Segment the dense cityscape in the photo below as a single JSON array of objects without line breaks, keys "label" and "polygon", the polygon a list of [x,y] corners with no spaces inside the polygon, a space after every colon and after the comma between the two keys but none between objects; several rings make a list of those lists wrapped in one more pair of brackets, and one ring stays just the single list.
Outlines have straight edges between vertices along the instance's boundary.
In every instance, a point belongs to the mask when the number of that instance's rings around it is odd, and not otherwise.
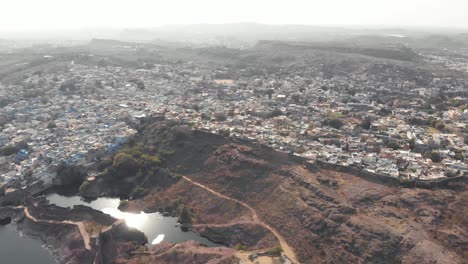
[{"label": "dense cityscape", "polygon": [[[2,95],[0,146],[3,154],[0,160],[3,183],[43,181],[46,185],[52,182],[56,167],[61,163],[82,165],[113,154],[136,133],[131,124],[146,116],[163,115],[168,119],[181,120],[196,128],[225,135],[255,140],[281,151],[315,160],[355,167],[396,178],[407,179],[435,180],[450,177],[465,176],[468,171],[468,149],[466,132],[468,120],[466,89],[468,82],[466,78],[447,77],[414,72],[404,72],[396,66],[381,64],[376,66],[375,73],[348,74],[344,76],[327,77],[327,69],[315,66],[301,67],[292,66],[280,68],[279,72],[261,74],[247,73],[245,68],[237,79],[225,79],[228,68],[213,69],[188,62],[175,65],[151,65],[150,69],[139,69],[110,66],[86,66],[69,61],[57,72],[51,73],[38,71],[26,74],[17,84],[3,84],[0,88]],[[442,56],[423,56],[425,60],[463,71],[467,65]],[[415,74],[417,79],[412,82],[404,80],[405,75]],[[45,59],[53,60],[52,56],[45,55]]]}]

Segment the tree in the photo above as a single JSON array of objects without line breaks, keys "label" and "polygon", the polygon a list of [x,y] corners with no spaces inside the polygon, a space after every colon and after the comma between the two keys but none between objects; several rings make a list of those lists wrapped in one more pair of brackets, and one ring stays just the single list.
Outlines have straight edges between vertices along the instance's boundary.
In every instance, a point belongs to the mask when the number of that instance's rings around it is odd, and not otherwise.
[{"label": "tree", "polygon": [[190,224],[192,223],[191,219],[191,215],[189,210],[186,206],[182,205],[181,204],[179,219],[179,223],[184,224]]},{"label": "tree", "polygon": [[227,119],[225,113],[223,112],[218,112],[214,114],[215,119],[218,121],[225,121]]},{"label": "tree", "polygon": [[322,121],[322,125],[328,126],[332,127],[336,129],[340,129],[344,124],[343,123],[340,119],[336,118],[331,118],[333,119],[324,119],[326,120]]},{"label": "tree", "polygon": [[117,169],[117,171],[130,172],[138,170],[139,166],[138,162],[133,156],[126,153],[120,152],[114,157],[113,162],[113,167]]},{"label": "tree", "polygon": [[442,159],[441,155],[437,152],[431,152],[427,154],[426,153],[426,157],[430,158],[433,162],[438,163],[442,161]]},{"label": "tree", "polygon": [[294,100],[294,102],[298,103],[300,100],[300,94],[294,94],[290,97]]},{"label": "tree", "polygon": [[1,150],[1,154],[5,156],[9,156],[14,154],[18,151],[16,147],[13,145],[8,145],[2,148],[4,149]]},{"label": "tree", "polygon": [[62,185],[77,185],[77,187],[82,184],[82,183],[87,175],[87,174],[84,168],[80,166],[71,166],[63,163],[58,166],[57,171],[57,175],[55,180],[57,184]]},{"label": "tree", "polygon": [[192,109],[198,112],[199,112],[200,108],[198,104],[193,104],[192,107]]},{"label": "tree", "polygon": [[270,112],[268,116],[271,118],[283,115],[283,113],[280,109],[276,108]]},{"label": "tree", "polygon": [[101,89],[103,88],[103,85],[101,80],[95,80],[95,87]]},{"label": "tree", "polygon": [[138,81],[137,84],[138,89],[143,90],[145,89],[145,85],[143,81]]},{"label": "tree", "polygon": [[365,129],[370,129],[372,122],[371,124],[371,120],[370,117],[365,117],[361,122],[360,126]]},{"label": "tree", "polygon": [[62,83],[59,88],[59,90],[64,92],[67,91],[73,91],[77,90],[77,88],[74,82],[72,81],[67,81],[63,83]]},{"label": "tree", "polygon": [[79,192],[83,192],[87,189],[90,184],[90,183],[89,181],[85,181],[80,185],[79,190]]},{"label": "tree", "polygon": [[409,146],[412,151],[416,146],[416,142],[415,138],[411,138],[408,143],[409,143]]},{"label": "tree", "polygon": [[138,187],[133,190],[131,195],[132,199],[136,199],[141,198],[147,195],[148,194],[148,190],[144,188],[140,187]]},{"label": "tree", "polygon": [[57,127],[56,123],[54,122],[49,122],[47,126],[48,129],[52,129]]},{"label": "tree", "polygon": [[401,149],[400,148],[400,146],[394,141],[389,141],[386,145],[386,147],[391,148],[395,150]]},{"label": "tree", "polygon": [[264,91],[264,94],[268,95],[269,99],[272,99],[272,95],[274,94],[274,90],[272,89],[268,89]]}]

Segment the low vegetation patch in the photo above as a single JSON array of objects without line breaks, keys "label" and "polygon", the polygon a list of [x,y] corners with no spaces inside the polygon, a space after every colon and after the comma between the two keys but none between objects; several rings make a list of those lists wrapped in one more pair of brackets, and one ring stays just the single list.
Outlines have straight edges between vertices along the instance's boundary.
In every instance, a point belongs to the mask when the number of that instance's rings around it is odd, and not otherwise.
[{"label": "low vegetation patch", "polygon": [[281,246],[278,246],[274,247],[268,250],[268,253],[274,256],[281,256],[281,255],[283,251],[282,247]]}]

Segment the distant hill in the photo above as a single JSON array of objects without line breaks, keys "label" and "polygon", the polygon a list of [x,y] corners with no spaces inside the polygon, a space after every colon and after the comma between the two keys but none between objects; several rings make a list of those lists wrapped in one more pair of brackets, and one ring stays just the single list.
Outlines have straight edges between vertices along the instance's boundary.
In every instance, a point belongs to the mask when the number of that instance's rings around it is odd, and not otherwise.
[{"label": "distant hill", "polygon": [[269,41],[260,41],[255,47],[255,49],[268,49],[277,48],[312,50],[318,50],[342,53],[354,53],[373,57],[409,61],[416,61],[419,59],[419,55],[415,53],[412,49],[400,44],[386,45],[357,45],[351,42],[291,42]]},{"label": "distant hill", "polygon": [[137,45],[137,43],[132,42],[128,42],[112,39],[105,39],[93,38],[89,43],[89,45],[94,46],[107,46],[122,47],[126,46],[131,47],[133,47]]}]

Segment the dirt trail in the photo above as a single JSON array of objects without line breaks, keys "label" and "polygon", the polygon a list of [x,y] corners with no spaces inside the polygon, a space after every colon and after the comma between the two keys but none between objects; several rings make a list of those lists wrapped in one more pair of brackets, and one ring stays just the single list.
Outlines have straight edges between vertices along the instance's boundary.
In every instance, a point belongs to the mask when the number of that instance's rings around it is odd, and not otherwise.
[{"label": "dirt trail", "polygon": [[209,192],[219,197],[224,199],[233,201],[240,204],[250,210],[252,215],[252,221],[257,224],[262,226],[267,229],[275,235],[279,242],[283,250],[285,255],[289,258],[295,263],[299,263],[294,252],[291,247],[287,244],[286,240],[272,227],[260,219],[255,209],[247,204],[241,201],[234,198],[229,197],[218,192],[214,190],[203,184],[197,182],[185,176],[182,176],[183,179],[192,184],[199,187],[204,189]]},{"label": "dirt trail", "polygon": [[36,219],[35,217],[31,215],[27,207],[22,207],[24,211],[26,217],[35,222],[41,223],[61,224],[69,224],[77,226],[83,239],[84,245],[87,250],[91,250],[90,240],[90,236],[86,230],[84,225],[82,222],[64,221],[43,220]]}]

